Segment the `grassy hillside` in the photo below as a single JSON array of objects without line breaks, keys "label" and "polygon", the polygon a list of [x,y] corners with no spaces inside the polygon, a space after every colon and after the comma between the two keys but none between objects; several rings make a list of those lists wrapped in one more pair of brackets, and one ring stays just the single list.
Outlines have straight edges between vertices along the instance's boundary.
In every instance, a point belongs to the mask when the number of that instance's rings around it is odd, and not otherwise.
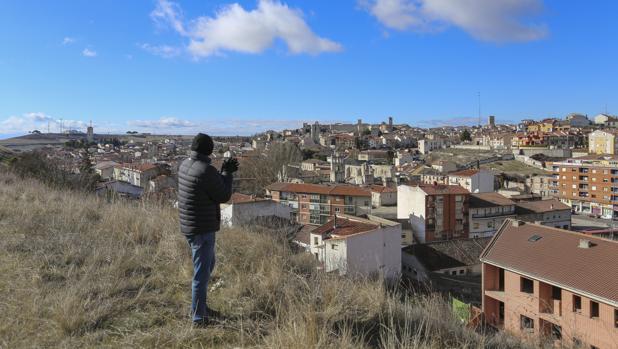
[{"label": "grassy hillside", "polygon": [[9,149],[5,147],[1,146],[0,147],[0,163],[1,163],[5,161],[14,155],[14,153]]},{"label": "grassy hillside", "polygon": [[51,190],[37,182],[18,179],[13,175],[0,172],[0,315],[0,347],[222,347],[317,348],[521,348],[522,344],[506,336],[483,336],[461,326],[451,315],[446,304],[438,297],[407,297],[388,293],[379,282],[331,277],[315,272],[312,259],[304,254],[295,254],[274,232],[231,230],[220,232],[217,249],[218,259],[210,299],[212,307],[221,310],[229,319],[224,323],[204,329],[192,329],[189,324],[190,286],[191,267],[188,247],[179,230],[175,210],[148,204],[110,203],[66,191]]}]

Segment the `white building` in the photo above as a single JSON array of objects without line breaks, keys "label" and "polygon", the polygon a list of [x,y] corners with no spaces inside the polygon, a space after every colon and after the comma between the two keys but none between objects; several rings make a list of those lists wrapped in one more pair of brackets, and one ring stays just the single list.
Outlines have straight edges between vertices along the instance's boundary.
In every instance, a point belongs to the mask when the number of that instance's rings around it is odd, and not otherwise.
[{"label": "white building", "polygon": [[618,134],[614,131],[596,130],[588,134],[589,148],[589,153],[594,154],[618,154]]},{"label": "white building", "polygon": [[262,199],[238,193],[234,193],[231,199],[226,203],[221,205],[221,224],[232,227],[248,224],[258,218],[277,217],[286,220],[291,220],[292,208],[288,206],[279,203],[270,199]]},{"label": "white building", "polygon": [[112,179],[114,175],[114,167],[118,165],[116,162],[112,161],[104,161],[97,163],[95,166],[95,172],[104,180]]},{"label": "white building", "polygon": [[372,206],[378,208],[376,207],[389,206],[397,206],[397,189],[395,188],[384,186],[375,185],[371,186],[372,202]]},{"label": "white building", "polygon": [[572,214],[571,207],[563,203],[556,199],[552,199],[548,200],[522,201],[516,203],[516,209],[517,219],[524,221],[547,226],[570,230],[571,226],[571,216]]},{"label": "white building", "polygon": [[337,272],[341,275],[360,276],[379,275],[386,279],[393,279],[399,277],[401,270],[401,224],[373,216],[365,218],[337,215],[327,223],[317,228],[310,233],[310,251],[320,263],[325,272]]},{"label": "white building", "polygon": [[469,238],[480,238],[493,236],[498,229],[503,223],[505,219],[512,218],[516,218],[515,213],[515,202],[499,193],[492,192],[490,193],[476,193],[470,195],[469,205],[470,225]]},{"label": "white building", "polygon": [[475,169],[469,169],[448,174],[450,185],[458,185],[463,187],[471,193],[479,193],[494,192],[494,174],[490,171],[482,169],[481,170]]},{"label": "white building", "polygon": [[121,181],[126,182],[138,187],[145,188],[149,185],[149,180],[159,175],[159,169],[156,165],[152,164],[124,164],[118,165],[114,168],[114,179]]},{"label": "white building", "polygon": [[423,154],[427,154],[434,150],[439,149],[445,148],[446,147],[446,143],[441,139],[432,139],[426,138],[418,141],[418,146],[419,152]]}]

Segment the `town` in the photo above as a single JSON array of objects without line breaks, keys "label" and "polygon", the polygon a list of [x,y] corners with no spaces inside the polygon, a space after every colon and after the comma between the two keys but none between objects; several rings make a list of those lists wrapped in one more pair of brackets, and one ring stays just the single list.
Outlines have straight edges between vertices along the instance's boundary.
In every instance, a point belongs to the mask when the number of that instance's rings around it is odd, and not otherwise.
[{"label": "town", "polygon": [[[233,198],[221,207],[222,221],[231,228],[256,224],[286,226],[294,243],[317,261],[320,271],[342,275],[378,276],[388,281],[403,279],[412,285],[428,287],[446,295],[466,309],[461,320],[527,336],[544,336],[569,345],[586,345],[591,348],[616,348],[618,337],[618,235],[613,224],[618,215],[618,165],[618,117],[601,113],[592,117],[575,113],[560,118],[526,119],[517,124],[501,124],[491,115],[483,125],[421,128],[399,123],[392,116],[379,123],[365,123],[361,118],[350,124],[310,122],[295,129],[266,131],[251,137],[216,137],[212,164],[219,169],[226,158],[238,158],[241,170],[235,178]],[[97,134],[91,124],[84,130],[65,130],[55,134],[34,130],[26,136],[0,141],[1,146],[16,154],[34,151],[71,173],[89,172],[96,176],[95,193],[102,197],[114,196],[134,200],[157,199],[175,205],[178,164],[188,156],[191,136],[156,135],[131,132],[121,135]]]}]

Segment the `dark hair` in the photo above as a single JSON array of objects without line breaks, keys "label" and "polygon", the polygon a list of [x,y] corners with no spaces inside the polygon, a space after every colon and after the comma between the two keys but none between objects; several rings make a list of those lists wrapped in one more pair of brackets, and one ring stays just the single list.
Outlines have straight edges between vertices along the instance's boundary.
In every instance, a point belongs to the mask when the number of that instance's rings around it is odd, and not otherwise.
[{"label": "dark hair", "polygon": [[192,150],[204,155],[211,155],[214,147],[214,143],[211,137],[207,135],[202,133],[198,133],[194,138],[192,143],[191,150]]}]

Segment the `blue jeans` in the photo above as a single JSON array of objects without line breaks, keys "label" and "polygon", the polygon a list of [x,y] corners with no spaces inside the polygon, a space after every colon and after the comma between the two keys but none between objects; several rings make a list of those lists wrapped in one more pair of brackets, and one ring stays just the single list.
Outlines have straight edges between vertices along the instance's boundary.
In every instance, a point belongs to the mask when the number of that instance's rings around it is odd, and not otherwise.
[{"label": "blue jeans", "polygon": [[193,317],[193,321],[202,321],[208,318],[206,301],[207,297],[208,284],[210,277],[215,265],[215,242],[216,232],[206,232],[206,233],[191,235],[186,237],[191,249],[194,269],[192,285],[192,300],[191,313]]}]

